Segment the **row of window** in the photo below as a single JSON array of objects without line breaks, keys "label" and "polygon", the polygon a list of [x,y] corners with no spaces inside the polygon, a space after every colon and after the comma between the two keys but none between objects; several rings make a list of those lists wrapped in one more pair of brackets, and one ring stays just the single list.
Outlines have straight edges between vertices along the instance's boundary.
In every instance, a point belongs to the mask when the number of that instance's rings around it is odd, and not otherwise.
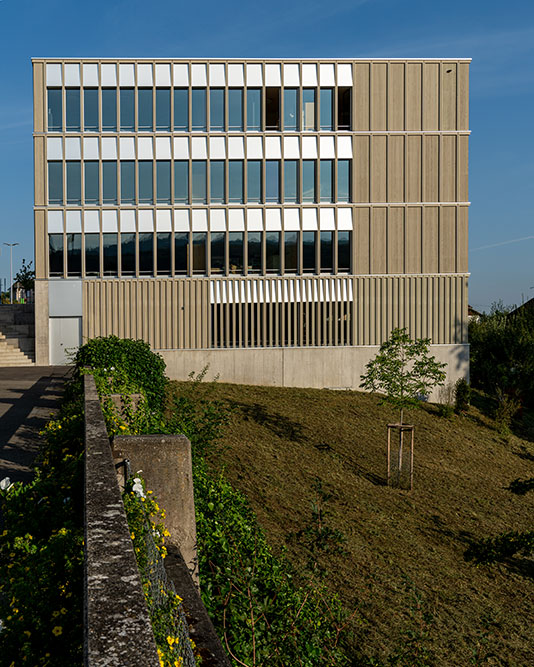
[{"label": "row of window", "polygon": [[245,131],[290,131],[320,131],[351,130],[351,88],[338,88],[336,96],[333,88],[271,88],[263,89],[219,88],[174,88],[119,88],[66,88],[65,93],[65,121],[63,117],[63,92],[61,88],[48,88],[48,131],[83,131],[88,132],[179,131]]},{"label": "row of window", "polygon": [[349,203],[351,199],[351,160],[303,160],[300,167],[299,160],[228,160],[192,160],[174,161],[174,168],[171,160],[151,161],[67,161],[65,165],[66,193],[63,184],[63,161],[48,161],[48,201],[50,205],[82,205],[82,192],[84,205],[126,205],[145,204],[270,203],[297,203],[336,202]]},{"label": "row of window", "polygon": [[131,233],[77,234],[49,234],[49,276],[64,276],[64,254],[66,249],[67,276],[82,276],[82,253],[85,259],[84,275],[89,276],[180,275],[211,275],[303,273],[351,273],[351,231],[289,231],[283,232],[265,232],[225,232],[178,232],[138,233]]}]

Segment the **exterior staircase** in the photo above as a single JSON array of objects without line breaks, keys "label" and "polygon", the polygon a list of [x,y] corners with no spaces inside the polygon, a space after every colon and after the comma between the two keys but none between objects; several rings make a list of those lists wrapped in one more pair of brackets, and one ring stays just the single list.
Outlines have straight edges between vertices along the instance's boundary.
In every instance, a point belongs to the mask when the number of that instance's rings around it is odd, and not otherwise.
[{"label": "exterior staircase", "polygon": [[35,366],[35,333],[33,305],[15,305],[0,305],[0,367],[25,366]]}]

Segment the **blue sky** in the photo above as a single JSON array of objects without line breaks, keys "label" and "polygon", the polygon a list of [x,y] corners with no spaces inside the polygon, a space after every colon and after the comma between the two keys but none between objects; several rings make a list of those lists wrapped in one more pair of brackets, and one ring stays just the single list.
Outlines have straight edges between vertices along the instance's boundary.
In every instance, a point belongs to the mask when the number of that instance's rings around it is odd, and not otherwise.
[{"label": "blue sky", "polygon": [[[31,57],[472,57],[470,97],[470,202],[470,304],[484,310],[498,299],[510,305],[534,297],[534,85],[534,3],[530,0],[451,0],[447,3],[405,0],[361,0],[238,2],[185,3],[180,1],[96,0],[89,2],[0,0],[0,242],[20,242],[14,253],[14,265],[33,256],[33,215]],[[0,278],[9,277],[9,254],[4,247],[0,256]]]}]

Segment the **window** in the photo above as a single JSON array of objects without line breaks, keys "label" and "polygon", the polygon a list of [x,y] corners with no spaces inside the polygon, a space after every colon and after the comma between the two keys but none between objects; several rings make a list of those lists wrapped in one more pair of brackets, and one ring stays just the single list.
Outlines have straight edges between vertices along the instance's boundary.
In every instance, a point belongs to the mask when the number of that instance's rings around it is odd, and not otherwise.
[{"label": "window", "polygon": [[261,89],[247,89],[247,131],[261,131]]},{"label": "window", "polygon": [[81,234],[66,234],[67,248],[67,276],[81,276],[81,271],[82,258],[81,255]]},{"label": "window", "polygon": [[229,131],[243,131],[243,89],[229,89],[228,94],[228,127]]},{"label": "window", "polygon": [[136,244],[135,233],[121,233],[121,275],[135,275],[136,269]]},{"label": "window", "polygon": [[157,203],[167,204],[171,204],[171,162],[166,160],[164,161],[157,161],[156,165]]},{"label": "window", "polygon": [[272,88],[265,88],[266,102],[266,130],[280,130],[280,88]]},{"label": "window", "polygon": [[153,92],[151,88],[138,88],[138,131],[153,131]]},{"label": "window", "polygon": [[122,88],[120,91],[120,131],[135,131],[135,105],[134,88]]},{"label": "window", "polygon": [[99,165],[98,161],[86,161],[84,165],[84,199],[86,205],[98,205],[100,201],[99,186]]},{"label": "window", "polygon": [[315,192],[315,160],[304,160],[302,163],[302,201],[306,203],[313,203],[316,201]]},{"label": "window", "polygon": [[98,88],[86,88],[84,91],[84,131],[89,132],[94,132],[99,130],[98,109]]},{"label": "window", "polygon": [[121,192],[121,205],[135,205],[136,202],[135,197],[135,161],[120,161],[120,168]]},{"label": "window", "polygon": [[100,237],[98,233],[84,234],[85,250],[85,275],[89,276],[92,275],[100,275]]},{"label": "window", "polygon": [[279,273],[281,268],[280,259],[280,239],[281,233],[278,232],[269,231],[265,233],[266,249],[266,265],[267,273]]},{"label": "window", "polygon": [[188,89],[181,89],[179,88],[174,90],[174,127],[175,131],[189,131],[189,105],[188,98],[189,100]]},{"label": "window", "polygon": [[206,166],[206,161],[198,161],[192,160],[192,202],[203,204],[207,203]]},{"label": "window", "polygon": [[338,231],[338,273],[350,273],[351,259],[351,231]]},{"label": "window", "polygon": [[338,88],[338,130],[351,130],[351,88],[342,88]]},{"label": "window", "polygon": [[188,273],[188,256],[189,232],[175,232],[175,273],[183,275]]},{"label": "window", "polygon": [[211,232],[211,273],[224,273],[225,269],[225,232]]},{"label": "window", "polygon": [[298,99],[298,89],[284,89],[284,130],[289,131],[298,131],[298,113],[297,109]]},{"label": "window", "polygon": [[334,129],[333,122],[333,90],[331,89],[322,88],[320,91],[320,129],[324,131],[331,131]]},{"label": "window", "polygon": [[229,163],[229,203],[243,203],[243,161],[237,160],[231,160]]},{"label": "window", "polygon": [[261,160],[247,160],[247,202],[252,203],[262,203],[261,195],[262,193],[261,174]]},{"label": "window", "polygon": [[66,88],[66,131],[80,131],[80,88]]},{"label": "window", "polygon": [[320,202],[333,202],[333,160],[320,160]]},{"label": "window", "polygon": [[331,273],[333,270],[333,251],[334,247],[333,240],[333,231],[320,231],[320,273]]},{"label": "window", "polygon": [[247,239],[248,273],[256,274],[262,272],[262,232],[248,232]]},{"label": "window", "polygon": [[153,204],[153,161],[138,161],[138,175],[139,181],[138,190],[139,204]]},{"label": "window", "polygon": [[266,203],[279,203],[280,199],[280,190],[279,186],[280,178],[280,163],[276,160],[267,160],[265,164],[265,199]]},{"label": "window", "polygon": [[225,203],[225,165],[224,161],[217,161],[210,161],[210,199],[211,203]]},{"label": "window", "polygon": [[206,131],[206,89],[192,89],[192,131]]},{"label": "window", "polygon": [[303,251],[303,272],[311,273],[315,271],[316,261],[316,232],[312,231],[302,231]]},{"label": "window", "polygon": [[47,97],[48,103],[47,123],[48,131],[61,131],[63,126],[62,117],[62,92],[61,88],[49,88]]},{"label": "window", "polygon": [[171,128],[171,110],[170,89],[166,88],[156,88],[156,130],[159,131],[170,132]]},{"label": "window", "polygon": [[116,88],[102,88],[102,131],[117,131],[117,109]]},{"label": "window", "polygon": [[284,202],[291,203],[298,203],[298,160],[284,160]]},{"label": "window", "polygon": [[285,272],[288,273],[295,273],[298,268],[298,254],[299,232],[295,231],[288,231],[284,233],[284,250]]},{"label": "window", "polygon": [[210,131],[225,131],[225,120],[224,97],[224,89],[210,89]]},{"label": "window", "polygon": [[244,236],[243,232],[229,232],[228,236],[229,256],[229,274],[242,274],[244,265],[244,245],[243,240]]},{"label": "window", "polygon": [[103,204],[117,204],[117,161],[105,161],[102,163],[103,175]]},{"label": "window", "polygon": [[81,204],[81,162],[77,161],[66,161],[66,177],[67,199],[67,204],[73,204],[77,205]]},{"label": "window", "polygon": [[48,200],[49,204],[63,204],[63,176],[62,161],[48,161]]},{"label": "window", "polygon": [[207,265],[206,260],[207,234],[206,232],[194,232],[193,235],[192,261],[193,265],[193,273],[198,274],[205,274]]},{"label": "window", "polygon": [[63,276],[63,234],[49,234],[49,276]]},{"label": "window", "polygon": [[339,160],[337,164],[338,171],[337,178],[337,201],[347,203],[351,201],[351,190],[350,185],[351,177],[350,160]]},{"label": "window", "polygon": [[165,232],[166,233],[160,232],[156,234],[157,252],[157,275],[170,275],[171,271],[171,233]]},{"label": "window", "polygon": [[139,271],[141,275],[153,275],[154,270],[153,259],[153,233],[147,232],[139,234]]},{"label": "window", "polygon": [[118,234],[114,233],[104,233],[102,237],[103,241],[103,271],[104,275],[118,275]]},{"label": "window", "polygon": [[189,204],[189,161],[176,161],[174,165],[174,191],[175,203]]},{"label": "window", "polygon": [[315,131],[315,96],[316,92],[315,89],[304,89],[302,93],[302,130],[307,131]]}]

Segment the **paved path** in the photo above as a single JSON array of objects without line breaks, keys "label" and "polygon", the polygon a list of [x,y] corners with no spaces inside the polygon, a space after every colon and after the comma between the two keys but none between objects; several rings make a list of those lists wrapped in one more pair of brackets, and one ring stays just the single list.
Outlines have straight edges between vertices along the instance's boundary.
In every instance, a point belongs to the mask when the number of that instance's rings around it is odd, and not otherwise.
[{"label": "paved path", "polygon": [[57,410],[66,379],[71,369],[64,366],[54,367],[0,367],[0,480],[7,476],[13,481],[30,481],[33,475],[32,465],[41,441],[39,432],[50,418],[51,413]]}]

